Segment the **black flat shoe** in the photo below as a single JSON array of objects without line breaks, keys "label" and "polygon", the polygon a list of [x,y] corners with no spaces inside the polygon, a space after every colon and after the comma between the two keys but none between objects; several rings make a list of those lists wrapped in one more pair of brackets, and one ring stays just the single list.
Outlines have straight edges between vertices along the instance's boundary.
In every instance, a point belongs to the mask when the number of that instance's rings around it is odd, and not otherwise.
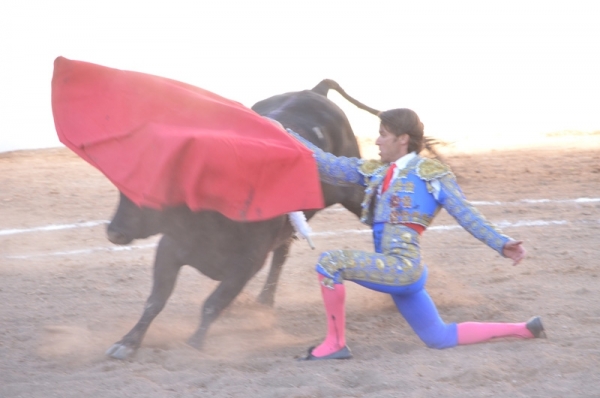
[{"label": "black flat shoe", "polygon": [[351,352],[347,346],[344,346],[343,348],[335,352],[325,356],[319,357],[314,356],[312,353],[315,347],[310,347],[308,350],[308,354],[306,357],[298,359],[303,361],[316,360],[339,359],[349,359],[353,357]]},{"label": "black flat shoe", "polygon": [[539,316],[535,316],[527,321],[526,326],[527,329],[532,333],[535,338],[545,338],[547,337],[543,325]]}]

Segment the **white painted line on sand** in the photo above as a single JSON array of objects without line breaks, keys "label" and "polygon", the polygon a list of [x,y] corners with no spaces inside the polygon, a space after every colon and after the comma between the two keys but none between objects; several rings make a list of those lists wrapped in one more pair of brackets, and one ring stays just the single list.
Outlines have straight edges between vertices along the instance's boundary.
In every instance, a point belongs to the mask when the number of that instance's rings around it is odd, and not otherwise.
[{"label": "white painted line on sand", "polygon": [[559,204],[582,203],[589,203],[600,202],[600,198],[577,198],[575,199],[558,200],[544,199],[524,199],[516,201],[508,202],[501,202],[495,201],[491,202],[481,201],[472,201],[471,203],[476,206],[495,205],[501,205],[528,204]]},{"label": "white painted line on sand", "polygon": [[[110,223],[106,220],[94,220],[96,221],[83,222],[71,224],[53,225],[44,226],[25,229],[10,229],[0,230],[0,236],[34,232],[52,231],[85,227],[92,227]],[[543,199],[526,199],[510,202],[505,202],[471,201],[471,203],[476,206],[484,206],[488,205],[493,206],[501,205],[528,204],[577,203],[589,203],[600,202],[600,198],[578,198],[574,199],[559,200]],[[332,211],[333,212],[346,210],[342,207],[338,205],[334,207],[323,210],[326,212]]]},{"label": "white painted line on sand", "polygon": [[[564,220],[550,221],[535,220],[533,221],[521,221],[514,223],[507,221],[501,221],[493,224],[501,228],[543,226],[558,225],[566,225],[570,223]],[[371,233],[371,229],[357,229],[353,230],[330,231],[320,232],[315,232],[310,235],[312,236],[331,236],[341,234]],[[457,224],[455,225],[446,225],[434,226],[427,228],[427,231],[440,231],[459,230],[464,228]]]},{"label": "white painted line on sand", "polygon": [[125,251],[129,251],[150,248],[154,248],[158,245],[155,243],[151,243],[153,244],[119,246],[97,247],[88,249],[84,249],[68,251],[63,251],[47,253],[44,253],[29,255],[5,256],[5,258],[14,259],[23,259],[36,258],[50,256],[65,256],[72,255],[89,254],[100,251],[112,252]]},{"label": "white painted line on sand", "polygon": [[69,224],[50,225],[44,226],[25,229],[10,229],[0,230],[0,236],[5,235],[11,235],[25,233],[35,232],[52,231],[68,229],[87,227],[93,227],[98,225],[107,224],[110,222],[106,220],[95,220],[97,221],[92,221]]},{"label": "white painted line on sand", "polygon": [[[499,201],[471,201],[469,202],[475,206],[504,206],[508,205],[531,204],[572,204],[591,203],[600,202],[600,198],[578,198],[574,199],[557,200],[547,199],[524,199],[516,201],[503,202]],[[333,206],[323,211],[329,211],[334,212],[347,210],[340,205]]]},{"label": "white painted line on sand", "polygon": [[[142,249],[154,248],[158,245],[155,243],[152,244],[123,246],[113,246],[99,247],[69,251],[65,251],[25,255],[19,255],[5,256],[5,258],[12,259],[26,259],[43,257],[48,256],[59,256],[72,255],[89,254],[100,251],[110,252],[115,251],[128,251]],[[504,228],[559,226],[569,225],[573,222],[562,220],[552,220],[548,221],[540,220],[534,220],[530,221],[520,221],[516,222],[502,221],[494,223],[499,227]],[[324,237],[348,234],[364,234],[371,233],[371,229],[352,229],[345,230],[314,232],[310,236],[319,237]],[[427,231],[441,231],[462,230],[461,225],[447,225],[433,226],[427,229]],[[600,224],[600,220],[595,220],[591,222]],[[582,221],[586,223],[590,221]]]}]

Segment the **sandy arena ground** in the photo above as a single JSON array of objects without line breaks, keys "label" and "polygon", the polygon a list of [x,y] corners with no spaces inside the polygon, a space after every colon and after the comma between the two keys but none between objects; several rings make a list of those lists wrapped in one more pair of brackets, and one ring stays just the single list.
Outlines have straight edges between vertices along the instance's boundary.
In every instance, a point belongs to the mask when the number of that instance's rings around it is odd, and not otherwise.
[{"label": "sandy arena ground", "polygon": [[[600,397],[600,134],[546,136],[524,148],[448,148],[444,150],[466,194],[491,221],[501,224],[507,234],[524,241],[529,255],[517,268],[462,230],[444,211],[423,238],[424,255],[430,269],[428,289],[446,322],[475,321],[515,322],[542,315],[549,339],[522,340],[508,339],[439,351],[425,348],[398,313],[389,297],[347,282],[347,340],[356,358],[346,361],[300,362],[295,360],[325,335],[324,313],[313,267],[320,251],[336,248],[371,248],[370,234],[352,215],[338,207],[321,212],[311,223],[317,250],[312,251],[304,241],[297,242],[285,267],[273,309],[260,307],[254,301],[266,277],[266,266],[210,330],[205,350],[199,352],[183,344],[197,325],[201,303],[217,284],[188,267],[182,269],[174,295],[152,325],[137,355],[126,362],[107,359],[103,353],[137,322],[150,288],[155,238],[137,242],[127,251],[108,243],[104,229],[117,201],[117,191],[101,174],[64,148],[0,153],[0,397],[476,397],[489,396],[534,397]],[[41,228],[53,225],[71,226],[64,229]]]}]

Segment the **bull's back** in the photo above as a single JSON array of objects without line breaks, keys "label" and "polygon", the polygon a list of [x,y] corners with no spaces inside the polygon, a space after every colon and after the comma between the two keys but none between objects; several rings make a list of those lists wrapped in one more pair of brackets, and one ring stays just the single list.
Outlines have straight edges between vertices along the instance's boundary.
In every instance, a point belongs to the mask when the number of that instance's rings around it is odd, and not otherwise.
[{"label": "bull's back", "polygon": [[[292,92],[274,96],[259,102],[251,108],[259,114],[276,120],[322,149],[337,156],[360,157],[360,151],[355,135],[345,114],[338,106],[321,93],[310,90]],[[322,183],[323,194],[326,206],[339,203],[359,217],[362,210],[361,205],[364,192],[361,186],[335,186]],[[313,215],[309,214],[309,218]]]},{"label": "bull's back", "polygon": [[274,96],[256,103],[251,109],[263,116],[267,116],[280,122],[287,128],[291,129],[324,150],[339,156],[360,157],[360,150],[355,135],[345,114],[338,106],[326,97],[310,90],[286,93]]}]

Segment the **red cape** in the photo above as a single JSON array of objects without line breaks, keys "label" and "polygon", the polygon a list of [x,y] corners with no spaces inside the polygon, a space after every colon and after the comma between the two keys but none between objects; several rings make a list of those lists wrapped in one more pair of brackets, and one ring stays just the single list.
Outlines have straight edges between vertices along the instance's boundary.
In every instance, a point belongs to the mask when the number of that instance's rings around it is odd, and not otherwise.
[{"label": "red cape", "polygon": [[213,210],[237,221],[255,221],[267,219],[296,210],[322,208],[324,204],[316,165],[311,152],[281,129],[243,105],[194,86],[161,77],[136,72],[119,70],[60,57],[55,60],[52,84],[52,106],[56,130],[60,141],[103,173],[121,191],[137,205],[160,209],[167,206],[186,205],[193,210]]}]

